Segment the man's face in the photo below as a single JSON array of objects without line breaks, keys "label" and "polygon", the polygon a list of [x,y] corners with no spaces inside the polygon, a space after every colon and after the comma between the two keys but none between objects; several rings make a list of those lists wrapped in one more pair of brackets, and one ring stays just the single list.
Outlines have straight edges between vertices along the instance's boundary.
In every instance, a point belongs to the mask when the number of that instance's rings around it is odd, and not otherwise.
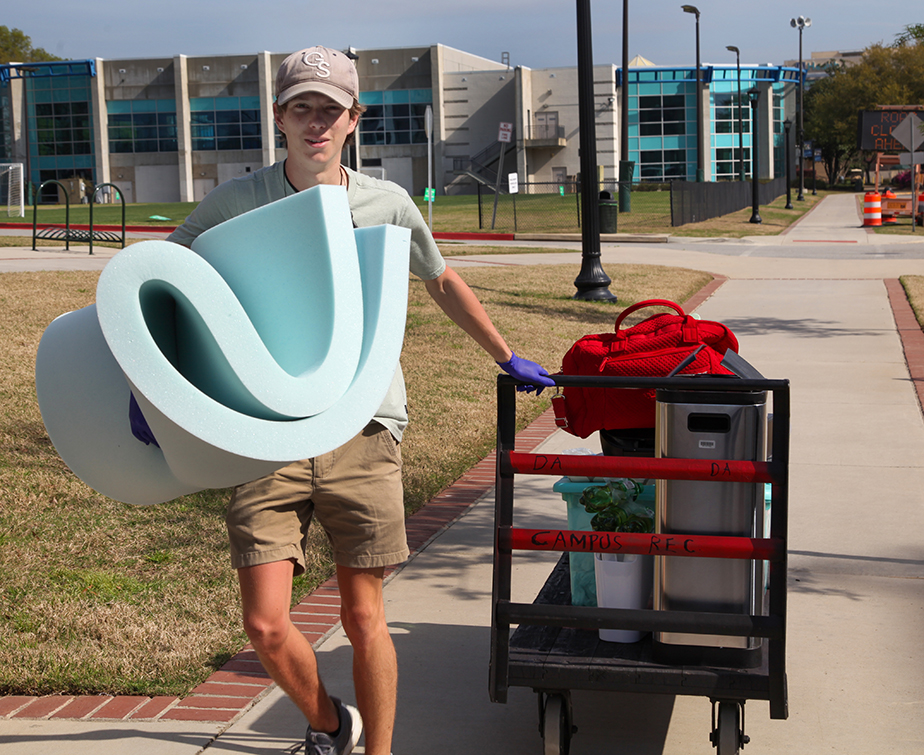
[{"label": "man's face", "polygon": [[274,119],[281,132],[286,135],[288,155],[316,164],[326,165],[333,161],[338,161],[346,139],[356,128],[358,118],[352,118],[349,111],[325,95],[313,91],[295,96],[284,109],[274,105]]}]

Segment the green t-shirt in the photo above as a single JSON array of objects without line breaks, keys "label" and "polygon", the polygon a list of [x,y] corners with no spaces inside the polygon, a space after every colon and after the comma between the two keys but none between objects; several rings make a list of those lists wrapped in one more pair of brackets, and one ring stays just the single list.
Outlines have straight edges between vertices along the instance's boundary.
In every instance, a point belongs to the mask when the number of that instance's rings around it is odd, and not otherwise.
[{"label": "green t-shirt", "polygon": [[[345,168],[349,178],[347,193],[354,227],[366,227],[387,224],[408,228],[411,232],[410,271],[423,280],[435,279],[445,271],[445,263],[421,214],[405,190],[393,183],[376,179]],[[221,222],[295,193],[285,176],[283,160],[271,166],[221,184],[208,194],[180,227],[168,236],[167,240],[189,247],[200,234]],[[399,442],[408,421],[406,394],[402,371],[399,364],[385,399],[373,418],[389,429]]]}]

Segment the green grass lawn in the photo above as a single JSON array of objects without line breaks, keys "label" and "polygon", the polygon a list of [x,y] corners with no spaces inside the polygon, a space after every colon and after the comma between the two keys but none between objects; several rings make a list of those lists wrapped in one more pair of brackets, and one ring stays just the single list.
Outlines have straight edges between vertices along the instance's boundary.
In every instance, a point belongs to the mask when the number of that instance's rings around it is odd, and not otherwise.
[{"label": "green grass lawn", "polygon": [[[439,196],[432,204],[433,231],[439,233],[482,232],[515,233],[581,233],[579,194],[520,194],[500,196],[495,214],[492,197],[482,196],[480,212],[478,196]],[[616,232],[634,234],[656,233],[683,236],[736,236],[778,233],[793,222],[824,196],[824,192],[790,211],[780,211],[785,200],[781,198],[768,206],[762,227],[748,224],[750,209],[711,220],[675,228],[671,228],[670,191],[633,191],[631,198],[631,212],[618,214]],[[181,224],[195,207],[197,203],[140,203],[125,205],[125,221],[127,225],[143,225],[155,227],[171,227]],[[120,225],[122,221],[121,204],[94,206],[94,225]],[[37,210],[38,226],[65,223],[66,213],[64,205],[40,205]],[[85,226],[89,221],[89,205],[71,205],[70,223]],[[426,221],[431,209],[422,197],[412,197]],[[32,223],[33,208],[27,208],[24,222]],[[168,221],[151,220],[152,216],[167,217]]]},{"label": "green grass lawn", "polygon": [[[125,225],[142,225],[159,227],[180,225],[199,203],[138,203],[125,205]],[[122,225],[122,207],[120,203],[94,205],[93,212],[94,225]],[[40,205],[37,209],[36,225],[62,224],[66,223],[67,213],[65,205]],[[89,205],[77,204],[70,206],[70,223],[76,225],[85,225],[89,223]],[[25,216],[20,222],[32,223],[33,219],[33,208],[26,208]],[[170,217],[169,221],[152,220],[150,216]]]},{"label": "green grass lawn", "polygon": [[[0,273],[0,338],[6,346],[0,354],[0,654],[0,694],[104,693],[133,694],[185,694],[244,645],[236,580],[229,563],[223,515],[229,491],[205,491],[156,506],[140,507],[117,503],[92,491],[66,468],[50,442],[39,415],[34,384],[35,353],[42,332],[57,314],[92,304],[99,272]],[[483,457],[496,443],[495,363],[453,324],[427,294],[423,283],[415,279],[410,284],[407,330],[402,357],[412,421],[402,443],[406,508],[411,513]],[[611,330],[618,311],[634,301],[651,298],[686,299],[711,279],[708,274],[675,268],[618,264],[609,270],[621,298],[618,305],[572,300],[579,265],[469,268],[461,271],[513,349],[557,372],[566,349],[582,334]],[[295,580],[294,595],[297,600],[333,572],[326,538],[314,525],[309,534],[309,573]],[[517,401],[518,423],[521,427],[549,406],[549,392]]]},{"label": "green grass lawn", "polygon": [[[581,207],[578,194],[520,194],[516,195],[502,195],[499,199],[494,229],[500,232],[541,233],[579,233],[581,228]],[[617,231],[623,233],[663,233],[671,230],[670,191],[636,191],[631,194],[631,213],[619,213]],[[494,216],[493,199],[483,199],[482,222],[485,230],[490,229]]]}]

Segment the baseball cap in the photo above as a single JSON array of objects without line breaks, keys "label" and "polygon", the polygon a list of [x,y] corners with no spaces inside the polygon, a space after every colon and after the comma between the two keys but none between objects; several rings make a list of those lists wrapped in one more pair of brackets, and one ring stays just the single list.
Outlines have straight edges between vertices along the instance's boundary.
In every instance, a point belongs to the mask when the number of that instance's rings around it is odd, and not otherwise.
[{"label": "baseball cap", "polygon": [[359,90],[358,74],[352,61],[342,52],[319,46],[314,46],[289,55],[283,62],[276,75],[275,86],[276,103],[281,105],[298,95],[307,92],[316,92],[326,95],[343,107],[349,109],[358,98]]}]

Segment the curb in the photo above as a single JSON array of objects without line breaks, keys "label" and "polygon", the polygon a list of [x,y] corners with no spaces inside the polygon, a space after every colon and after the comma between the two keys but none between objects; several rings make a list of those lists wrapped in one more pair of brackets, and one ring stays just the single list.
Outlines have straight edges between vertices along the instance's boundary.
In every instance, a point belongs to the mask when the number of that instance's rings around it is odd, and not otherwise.
[{"label": "curb", "polygon": [[[627,243],[668,243],[671,238],[671,234],[637,234],[615,233],[599,233],[600,241],[612,243],[618,242]],[[563,233],[559,234],[543,233],[517,233],[511,237],[518,241],[573,241],[580,242],[584,240],[581,233]]]},{"label": "curb", "polygon": [[[583,241],[583,236],[579,233],[507,233],[485,232],[432,232],[434,240],[454,240],[472,243],[482,241],[511,241],[515,240],[538,241]],[[615,233],[611,234],[601,233],[599,240],[609,242],[640,242],[665,243],[669,240],[670,234],[629,234]],[[169,234],[175,230],[177,226],[159,226],[125,225],[126,232],[155,233]],[[0,229],[31,231],[33,227],[31,223],[0,222]],[[122,231],[122,225],[94,224],[94,229],[101,231]],[[81,230],[89,230],[89,224],[70,224],[70,229]],[[65,224],[44,224],[42,228],[65,228]]]}]

